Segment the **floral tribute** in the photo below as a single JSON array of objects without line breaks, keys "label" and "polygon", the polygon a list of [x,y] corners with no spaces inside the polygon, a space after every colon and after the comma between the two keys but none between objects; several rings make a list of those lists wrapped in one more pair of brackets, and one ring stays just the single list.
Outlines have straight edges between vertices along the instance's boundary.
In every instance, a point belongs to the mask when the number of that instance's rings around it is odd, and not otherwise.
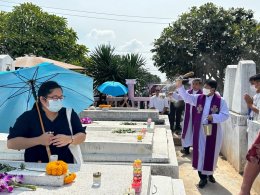
[{"label": "floral tribute", "polygon": [[111,108],[111,105],[104,104],[100,104],[99,107],[100,108]]},{"label": "floral tribute", "polygon": [[27,188],[32,190],[36,190],[36,186],[27,184],[23,184],[24,176],[22,175],[13,175],[5,173],[0,173],[0,192],[12,192],[15,187],[22,187]]},{"label": "floral tribute", "polygon": [[54,161],[50,162],[46,165],[46,173],[49,175],[58,176],[66,174],[65,175],[64,180],[64,184],[68,184],[73,182],[75,180],[76,176],[76,174],[74,173],[70,173],[68,170],[68,164],[63,161],[59,160],[58,161]]},{"label": "floral tribute", "polygon": [[93,122],[91,118],[87,117],[82,118],[80,119],[82,124],[91,124]]}]

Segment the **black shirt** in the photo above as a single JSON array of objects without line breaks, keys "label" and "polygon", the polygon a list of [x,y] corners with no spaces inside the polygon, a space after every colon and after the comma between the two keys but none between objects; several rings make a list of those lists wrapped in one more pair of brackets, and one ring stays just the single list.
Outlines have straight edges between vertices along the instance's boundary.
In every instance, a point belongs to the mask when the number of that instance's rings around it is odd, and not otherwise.
[{"label": "black shirt", "polygon": [[[10,128],[9,133],[8,139],[18,137],[22,137],[31,138],[41,136],[42,132],[38,114],[36,108],[33,108],[32,110],[24,112],[16,121],[13,127]],[[40,108],[41,112],[42,119],[44,126],[46,132],[50,131],[54,132],[54,135],[61,134],[68,135],[72,135],[70,130],[69,125],[66,114],[66,108],[62,108],[59,112],[58,116],[56,117],[54,121],[49,120],[46,115],[44,111]],[[39,145],[26,149],[24,154],[25,162],[39,162],[37,161],[45,162],[49,162],[48,156],[47,154],[46,147],[42,145]],[[63,147],[57,147],[53,145],[50,145],[51,154],[57,154],[59,159],[67,163],[73,163],[73,157],[67,145]],[[85,133],[85,128],[82,126],[79,118],[73,109],[71,117],[71,123],[74,135],[80,132]]]}]

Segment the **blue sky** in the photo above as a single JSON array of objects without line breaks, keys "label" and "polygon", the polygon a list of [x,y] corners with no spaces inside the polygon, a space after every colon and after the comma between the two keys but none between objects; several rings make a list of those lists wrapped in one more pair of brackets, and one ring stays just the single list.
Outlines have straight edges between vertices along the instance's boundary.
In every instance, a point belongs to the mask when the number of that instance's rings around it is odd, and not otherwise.
[{"label": "blue sky", "polygon": [[[25,2],[31,2],[41,7],[45,11],[51,12],[64,17],[68,19],[68,25],[74,29],[77,33],[79,38],[78,42],[85,45],[92,50],[98,45],[104,43],[104,44],[109,43],[116,48],[116,51],[121,54],[128,52],[140,52],[146,59],[147,63],[146,67],[151,73],[160,76],[161,80],[165,80],[165,75],[160,73],[153,65],[150,50],[153,46],[154,39],[158,38],[163,29],[171,22],[177,19],[183,12],[187,12],[190,7],[203,5],[204,3],[211,2],[217,5],[225,8],[236,7],[241,7],[253,10],[255,18],[259,21],[260,17],[260,0],[218,0],[213,1],[195,0],[184,0],[180,1],[172,0],[102,0],[75,0],[71,1],[67,0],[33,0],[29,1],[17,0],[0,0],[0,10],[5,11],[11,11],[13,6]],[[97,19],[98,18],[104,18],[111,19],[113,20]],[[116,20],[128,20],[126,21],[114,21]],[[131,21],[139,21],[137,22],[129,22]],[[143,23],[145,22],[152,22],[150,23]]]}]

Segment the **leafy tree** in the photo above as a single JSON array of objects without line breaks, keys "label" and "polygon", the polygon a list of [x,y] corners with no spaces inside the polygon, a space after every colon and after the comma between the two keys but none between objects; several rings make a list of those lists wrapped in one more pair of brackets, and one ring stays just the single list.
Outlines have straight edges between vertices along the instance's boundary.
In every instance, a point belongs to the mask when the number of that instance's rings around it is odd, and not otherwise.
[{"label": "leafy tree", "polygon": [[41,8],[31,3],[24,3],[18,6],[15,6],[12,12],[4,13],[0,13],[0,19],[4,17],[4,20],[0,20],[0,41],[1,45],[0,49],[0,53],[7,53],[14,58],[28,54],[32,54],[66,62],[81,65],[86,64],[86,55],[88,51],[86,46],[77,44],[77,35],[75,31],[67,26],[67,22],[65,18],[43,12]]},{"label": "leafy tree", "polygon": [[239,61],[243,59],[251,59],[258,63],[260,59],[258,56],[259,51],[260,36],[260,25],[253,18],[253,12],[250,10],[245,10],[242,8],[233,8],[226,10],[224,8],[215,6],[213,3],[207,3],[198,8],[193,6],[190,11],[181,15],[179,19],[164,29],[159,38],[154,41],[154,49],[150,50],[154,53],[153,58],[155,62],[155,66],[159,67],[160,71],[165,72],[168,78],[172,78],[178,74],[182,74],[192,70],[195,72],[196,76],[204,79],[209,78],[214,78],[220,85],[220,91],[222,91],[223,87],[224,72],[227,65],[232,64],[238,64]]},{"label": "leafy tree", "polygon": [[98,86],[104,82],[109,81],[116,81],[120,82],[123,80],[122,74],[122,70],[120,66],[120,56],[115,54],[114,52],[115,48],[110,45],[99,45],[90,55],[90,65],[86,67],[88,71],[91,76],[95,78],[94,81],[94,86]]},{"label": "leafy tree", "polygon": [[86,67],[89,73],[94,79],[94,86],[96,87],[104,82],[109,81],[116,81],[125,84],[125,79],[136,79],[137,83],[135,87],[136,92],[139,92],[145,86],[149,83],[155,81],[160,83],[160,79],[158,76],[150,74],[144,67],[145,65],[145,59],[141,55],[137,54],[129,54],[120,56],[120,55],[115,54],[115,48],[110,45],[99,45],[90,55],[90,64]]}]

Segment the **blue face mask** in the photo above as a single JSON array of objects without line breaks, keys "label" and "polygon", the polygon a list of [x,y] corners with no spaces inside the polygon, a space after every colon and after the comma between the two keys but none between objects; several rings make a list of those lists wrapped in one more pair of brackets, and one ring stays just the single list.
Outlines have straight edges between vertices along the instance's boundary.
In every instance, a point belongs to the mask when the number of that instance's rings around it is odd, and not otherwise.
[{"label": "blue face mask", "polygon": [[49,106],[47,106],[47,109],[52,112],[58,112],[62,107],[63,106],[62,103],[63,100],[57,99],[59,100],[48,100]]}]

